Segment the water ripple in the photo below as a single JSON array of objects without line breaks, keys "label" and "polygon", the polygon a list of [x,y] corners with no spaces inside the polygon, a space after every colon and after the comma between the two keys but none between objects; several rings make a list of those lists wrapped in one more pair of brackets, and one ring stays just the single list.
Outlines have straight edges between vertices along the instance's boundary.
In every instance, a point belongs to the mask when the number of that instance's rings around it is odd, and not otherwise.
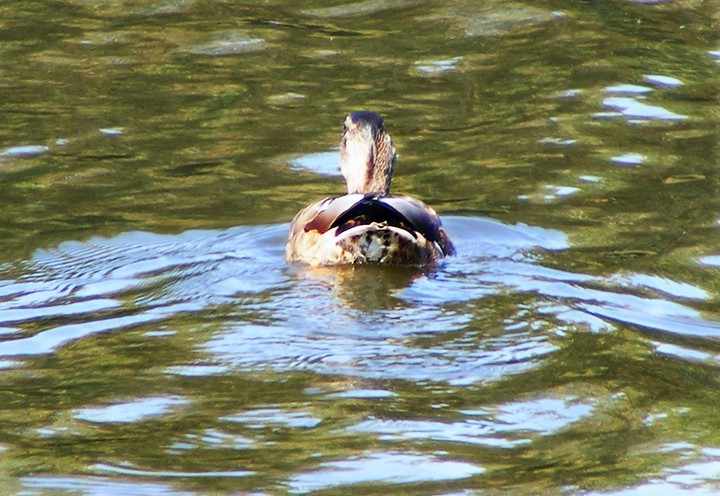
[{"label": "water ripple", "polygon": [[625,97],[608,97],[602,103],[608,108],[616,109],[625,117],[636,119],[663,120],[686,120],[687,116],[678,114],[659,106],[649,105],[633,98]]},{"label": "water ripple", "polygon": [[81,494],[85,496],[98,496],[114,494],[128,496],[145,496],[149,495],[162,496],[194,496],[199,493],[174,489],[170,484],[164,484],[156,482],[136,482],[122,481],[101,477],[60,477],[42,476],[40,477],[25,477],[20,480],[21,485],[32,492],[27,494],[36,494],[34,490],[58,491]]},{"label": "water ripple", "polygon": [[391,452],[374,454],[337,461],[322,463],[319,470],[299,474],[291,478],[288,485],[292,493],[303,494],[333,487],[367,483],[407,484],[412,483],[456,480],[470,477],[483,473],[484,468],[468,463],[442,459],[436,456],[421,455],[401,452]]},{"label": "water ripple", "polygon": [[421,439],[482,445],[509,449],[519,445],[530,443],[530,439],[521,436],[528,433],[536,433],[542,435],[550,435],[569,425],[586,417],[592,413],[593,406],[578,402],[554,398],[541,398],[536,400],[502,405],[494,409],[486,408],[479,410],[461,410],[460,413],[466,416],[465,421],[445,422],[437,420],[399,420],[370,418],[346,429],[349,433],[369,433],[378,434],[380,440],[389,441],[416,440]]},{"label": "water ripple", "polygon": [[159,397],[145,398],[130,402],[113,404],[108,406],[80,409],[74,413],[74,417],[80,420],[95,423],[131,423],[140,421],[148,417],[156,416],[168,413],[175,407],[187,404],[187,400],[176,396],[171,396],[167,397]]},{"label": "water ripple", "polygon": [[[51,320],[32,335],[0,343],[0,355],[32,355],[49,353],[64,344],[90,335],[159,321],[175,315],[200,311],[211,306],[234,300],[237,294],[256,294],[283,283],[284,277],[277,269],[281,243],[275,241],[284,237],[285,227],[250,229],[233,229],[222,231],[191,231],[175,236],[135,232],[126,233],[113,238],[94,238],[86,242],[66,242],[53,249],[39,250],[31,259],[21,265],[27,274],[18,280],[4,280],[0,289],[0,294],[6,297],[0,303],[0,324],[35,324],[41,319],[53,318],[62,322],[53,326]],[[275,270],[267,271],[267,264],[275,264]]]},{"label": "water ripple", "polygon": [[[216,375],[235,370],[309,371],[375,379],[400,379],[412,381],[443,381],[457,386],[490,381],[536,368],[559,347],[551,340],[577,326],[594,331],[611,331],[618,322],[685,336],[702,337],[717,336],[720,326],[687,305],[666,298],[707,301],[708,292],[688,284],[641,274],[611,274],[605,278],[544,267],[540,253],[566,249],[570,245],[564,233],[520,224],[512,226],[486,219],[447,216],[446,226],[458,246],[459,255],[432,268],[345,267],[317,269],[287,265],[282,258],[286,225],[250,227],[215,231],[190,231],[175,236],[133,232],[114,237],[64,243],[56,248],[41,250],[20,266],[26,273],[17,280],[6,278],[0,286],[0,324],[12,324],[0,345],[0,356],[49,354],[68,343],[94,335],[152,325],[145,331],[156,333],[161,322],[168,332],[157,334],[158,338],[174,335],[171,320],[182,315],[196,317],[198,329],[204,327],[204,315],[223,308],[213,330],[197,346],[209,362],[167,367],[165,373],[180,376]],[[507,311],[489,305],[480,315],[473,310],[480,301],[487,302],[507,292],[536,295],[524,306]],[[486,327],[493,335],[476,338]]]}]

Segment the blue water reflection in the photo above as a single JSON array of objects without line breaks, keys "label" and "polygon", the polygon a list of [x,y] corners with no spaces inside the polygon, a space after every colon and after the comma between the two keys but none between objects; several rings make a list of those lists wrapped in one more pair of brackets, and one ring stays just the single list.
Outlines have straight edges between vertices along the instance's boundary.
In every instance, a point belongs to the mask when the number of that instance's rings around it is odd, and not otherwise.
[{"label": "blue water reflection", "polygon": [[[450,217],[445,221],[458,246],[459,255],[428,271],[373,273],[372,267],[315,269],[286,265],[282,257],[286,225],[211,231],[191,231],[175,236],[133,232],[114,237],[64,243],[54,249],[41,250],[21,266],[26,274],[17,280],[6,279],[0,289],[5,298],[0,303],[0,325],[8,326],[7,339],[0,343],[0,356],[45,355],[71,342],[98,334],[165,322],[179,315],[198,315],[228,303],[236,309],[200,348],[214,358],[211,363],[168,369],[169,374],[185,375],[221,373],[229,369],[305,370],[379,378],[404,378],[417,381],[440,380],[462,385],[527,370],[557,348],[545,334],[536,334],[539,315],[553,320],[556,333],[563,333],[563,327],[577,325],[595,330],[611,330],[615,321],[686,336],[715,337],[720,326],[676,299],[706,300],[708,293],[689,284],[642,274],[615,274],[604,278],[544,267],[535,254],[540,250],[563,250],[569,245],[563,233],[520,224],[511,226],[485,219]],[[466,306],[508,291],[534,293],[539,297],[529,318],[525,309],[505,316],[505,333],[468,346],[463,344],[472,320]],[[448,337],[431,346],[417,346],[412,340],[437,333]],[[49,324],[29,334],[22,327],[42,317]],[[365,299],[372,298],[374,311],[368,311]]]},{"label": "blue water reflection", "polygon": [[102,496],[113,495],[136,496],[195,496],[199,493],[192,491],[174,489],[171,485],[157,482],[139,482],[121,481],[109,478],[97,477],[28,477],[20,479],[20,484],[23,488],[23,494],[33,495],[49,494],[43,491],[52,491],[56,493],[60,491],[70,494],[81,494],[85,496]]},{"label": "blue water reflection", "polygon": [[[427,405],[434,415],[415,417],[375,415],[370,410],[335,428],[332,410],[317,407],[366,403],[375,407],[405,401],[394,389],[381,387],[388,381],[469,389],[543,371],[563,350],[563,341],[578,333],[611,333],[626,323],[649,332],[649,349],[657,355],[717,366],[718,356],[687,344],[663,342],[662,335],[703,338],[720,336],[720,325],[692,306],[709,300],[707,290],[665,277],[628,271],[598,276],[554,268],[543,262],[572,248],[567,236],[561,232],[522,224],[510,225],[482,218],[448,216],[444,220],[460,254],[431,268],[336,267],[315,269],[284,263],[283,252],[287,224],[198,231],[169,235],[134,232],[41,250],[8,271],[22,274],[15,279],[6,277],[1,287],[0,324],[12,329],[0,344],[0,356],[10,357],[8,368],[21,367],[26,357],[57,354],[70,345],[105,334],[141,330],[142,339],[168,343],[189,329],[193,338],[193,359],[160,367],[158,373],[169,379],[197,381],[204,378],[281,377],[300,372],[328,378],[329,383],[304,389],[301,401],[258,404],[230,409],[196,429],[183,430],[164,440],[162,454],[180,457],[200,450],[243,453],[275,446],[272,436],[319,432],[337,439],[371,439],[381,444],[350,457],[322,458],[305,470],[296,471],[283,483],[289,492],[303,493],[361,483],[396,484],[445,481],[479,476],[486,470],[483,465],[404,449],[407,443],[434,443],[515,452],[591,421],[609,408],[622,408],[624,395],[581,387],[577,395],[564,388],[541,391],[495,403],[486,401],[457,408],[441,400]],[[102,397],[67,411],[68,422],[49,421],[35,432],[39,439],[55,439],[113,426],[150,424],[202,409],[202,398],[190,395],[157,392]],[[159,479],[250,479],[258,473],[244,462],[217,470],[159,470],[147,462],[127,463],[112,458],[98,460],[86,469],[99,475]],[[100,493],[114,483],[98,479],[36,477],[22,482],[29,490],[44,486]],[[128,483],[127,491],[175,494],[170,487]],[[661,412],[645,419],[646,425],[664,421]],[[505,303],[515,295],[523,295],[522,304]],[[709,467],[688,465],[691,474]]]},{"label": "blue water reflection", "polygon": [[471,477],[483,473],[484,468],[468,463],[444,460],[431,456],[400,452],[390,452],[357,457],[345,460],[323,463],[318,470],[296,475],[287,483],[291,492],[297,494],[303,494],[327,488],[355,484],[370,483],[403,484],[421,482],[432,482],[447,481]]}]

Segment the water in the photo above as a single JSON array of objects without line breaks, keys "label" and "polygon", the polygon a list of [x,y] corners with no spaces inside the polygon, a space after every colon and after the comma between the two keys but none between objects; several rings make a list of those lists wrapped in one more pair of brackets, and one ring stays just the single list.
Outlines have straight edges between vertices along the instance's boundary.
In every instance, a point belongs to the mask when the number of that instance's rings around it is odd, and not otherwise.
[{"label": "water", "polygon": [[[0,493],[21,495],[412,494],[708,495],[717,493],[720,459],[717,370],[720,364],[718,148],[719,10],[714,2],[358,2],[250,3],[178,1],[11,3],[0,6],[0,108],[0,212]],[[419,197],[439,211],[459,255],[431,268],[348,267],[312,269],[283,262],[288,221],[303,205],[343,190],[335,159],[343,116],[361,107],[381,111],[400,155],[393,191]]]}]

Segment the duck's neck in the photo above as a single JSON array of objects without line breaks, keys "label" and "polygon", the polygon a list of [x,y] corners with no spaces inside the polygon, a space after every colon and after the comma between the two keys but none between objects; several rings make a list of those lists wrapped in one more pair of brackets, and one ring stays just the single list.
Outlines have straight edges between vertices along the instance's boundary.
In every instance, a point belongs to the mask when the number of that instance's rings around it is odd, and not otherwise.
[{"label": "duck's neck", "polygon": [[361,142],[353,140],[347,142],[341,150],[341,169],[346,180],[348,194],[361,193],[366,194],[370,193],[389,194],[391,181],[397,154],[389,136],[385,134],[374,139]]}]

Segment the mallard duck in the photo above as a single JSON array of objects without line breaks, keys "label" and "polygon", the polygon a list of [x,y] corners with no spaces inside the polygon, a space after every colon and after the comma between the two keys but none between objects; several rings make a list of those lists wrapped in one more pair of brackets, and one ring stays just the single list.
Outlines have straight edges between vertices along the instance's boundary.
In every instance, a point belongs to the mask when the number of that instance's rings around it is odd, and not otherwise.
[{"label": "mallard duck", "polygon": [[286,260],[304,262],[314,266],[327,265],[368,263],[391,264],[429,264],[456,252],[435,211],[417,199],[389,194],[397,154],[380,114],[370,111],[357,111],[346,117],[340,148],[340,169],[347,183],[347,195],[323,199],[301,210],[292,220],[286,250]]}]

